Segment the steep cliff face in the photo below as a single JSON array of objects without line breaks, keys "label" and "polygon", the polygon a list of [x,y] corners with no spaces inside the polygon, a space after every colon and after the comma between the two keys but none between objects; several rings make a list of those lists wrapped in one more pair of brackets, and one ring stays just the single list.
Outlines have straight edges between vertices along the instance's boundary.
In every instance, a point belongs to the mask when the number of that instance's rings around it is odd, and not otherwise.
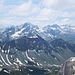
[{"label": "steep cliff face", "polygon": [[75,75],[75,57],[72,57],[68,59],[62,66],[58,74],[59,75]]}]

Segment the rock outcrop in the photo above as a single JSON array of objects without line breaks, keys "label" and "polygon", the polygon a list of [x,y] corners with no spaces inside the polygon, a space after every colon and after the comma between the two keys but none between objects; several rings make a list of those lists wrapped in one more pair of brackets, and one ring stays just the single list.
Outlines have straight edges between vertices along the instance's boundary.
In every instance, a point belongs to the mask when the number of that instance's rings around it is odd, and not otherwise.
[{"label": "rock outcrop", "polygon": [[72,57],[70,58],[64,63],[59,71],[58,75],[75,75],[75,57]]}]

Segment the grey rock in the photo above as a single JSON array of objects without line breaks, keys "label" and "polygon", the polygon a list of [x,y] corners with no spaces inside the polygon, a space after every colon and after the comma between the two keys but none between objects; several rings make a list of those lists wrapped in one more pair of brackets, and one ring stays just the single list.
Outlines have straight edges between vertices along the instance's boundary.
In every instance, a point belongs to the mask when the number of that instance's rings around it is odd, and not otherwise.
[{"label": "grey rock", "polygon": [[68,59],[62,66],[58,74],[59,75],[75,75],[75,57],[72,57]]}]

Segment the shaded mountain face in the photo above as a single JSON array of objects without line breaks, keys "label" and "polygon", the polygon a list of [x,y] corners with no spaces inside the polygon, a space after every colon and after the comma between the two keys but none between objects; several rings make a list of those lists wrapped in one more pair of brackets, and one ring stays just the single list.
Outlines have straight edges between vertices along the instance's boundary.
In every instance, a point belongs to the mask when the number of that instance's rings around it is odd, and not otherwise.
[{"label": "shaded mountain face", "polygon": [[[64,61],[71,57],[75,56],[75,44],[70,43],[65,41],[62,39],[56,39],[54,40],[49,44],[54,48],[56,49],[54,50],[55,52],[54,56],[58,58],[62,64],[63,61],[64,62],[66,62]],[[59,59],[59,57],[60,57],[60,58]]]},{"label": "shaded mountain face", "polygon": [[2,65],[1,68],[2,68],[6,67],[11,69],[15,69],[19,68],[20,64],[21,66],[24,65],[29,65],[41,67],[57,66],[62,64],[66,60],[71,57],[75,56],[75,44],[72,44],[68,42],[63,41],[65,40],[60,39],[56,39],[50,43],[50,44],[41,37],[37,35],[37,36],[36,38],[28,37],[25,36],[18,39],[15,39],[8,42],[2,45],[0,52],[0,60],[1,60],[0,64]]},{"label": "shaded mountain face", "polygon": [[[74,53],[75,51],[75,44],[67,42],[60,38],[58,39],[56,39],[51,42],[51,45],[58,51],[62,51],[61,50],[60,48],[64,49],[68,49],[73,51]],[[57,49],[58,49],[59,50],[57,50]]]},{"label": "shaded mountain face", "polygon": [[34,66],[21,66],[20,65],[19,70],[15,70],[11,71],[5,68],[0,71],[0,75],[49,75],[47,70],[43,68],[39,68]]},{"label": "shaded mountain face", "polygon": [[53,51],[53,48],[47,43],[49,42],[47,42],[41,37],[37,35],[35,36],[29,37],[25,36],[21,38],[13,40],[8,42],[3,46],[3,50],[8,50],[10,46],[10,48],[15,48],[20,51],[32,50],[36,50],[38,52],[40,50],[44,50],[45,52],[49,52],[50,53],[52,49]]},{"label": "shaded mountain face", "polygon": [[75,75],[75,57],[72,57],[68,59],[62,66],[58,74],[59,75]]}]

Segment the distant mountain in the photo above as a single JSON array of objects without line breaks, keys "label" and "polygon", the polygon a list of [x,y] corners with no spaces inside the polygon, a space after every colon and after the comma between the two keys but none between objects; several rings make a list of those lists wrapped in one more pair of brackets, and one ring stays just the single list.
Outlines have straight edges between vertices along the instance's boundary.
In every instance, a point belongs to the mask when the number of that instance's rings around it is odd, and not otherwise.
[{"label": "distant mountain", "polygon": [[54,36],[60,33],[61,32],[61,28],[56,24],[55,24],[51,26],[49,25],[43,28],[44,29],[46,33],[51,34]]},{"label": "distant mountain", "polygon": [[31,37],[37,34],[37,30],[39,29],[38,26],[34,25],[33,25],[30,23],[25,23],[24,25],[17,27],[17,31],[12,35],[11,34],[11,38],[15,39],[16,37],[16,39],[21,37],[26,36]]},{"label": "distant mountain", "polygon": [[61,25],[61,26],[56,24],[50,25],[48,25],[41,29],[42,28],[40,28],[36,25],[34,25],[30,23],[26,23],[18,26],[12,26],[2,30],[0,30],[0,40],[5,41],[3,42],[9,41],[15,39],[17,39],[24,36],[29,36],[27,37],[31,36],[30,37],[38,35],[40,36],[44,39],[49,43],[53,40],[59,38],[61,38],[65,40],[66,41],[73,43],[75,43],[75,37],[74,39],[75,35],[75,27],[70,25]]},{"label": "distant mountain", "polygon": [[43,28],[44,32],[45,33],[47,38],[45,38],[48,42],[58,38],[61,38],[65,40],[66,41],[73,43],[75,43],[75,37],[74,39],[75,35],[75,26],[67,25],[60,25],[62,26],[55,24],[53,25],[48,25]]}]

